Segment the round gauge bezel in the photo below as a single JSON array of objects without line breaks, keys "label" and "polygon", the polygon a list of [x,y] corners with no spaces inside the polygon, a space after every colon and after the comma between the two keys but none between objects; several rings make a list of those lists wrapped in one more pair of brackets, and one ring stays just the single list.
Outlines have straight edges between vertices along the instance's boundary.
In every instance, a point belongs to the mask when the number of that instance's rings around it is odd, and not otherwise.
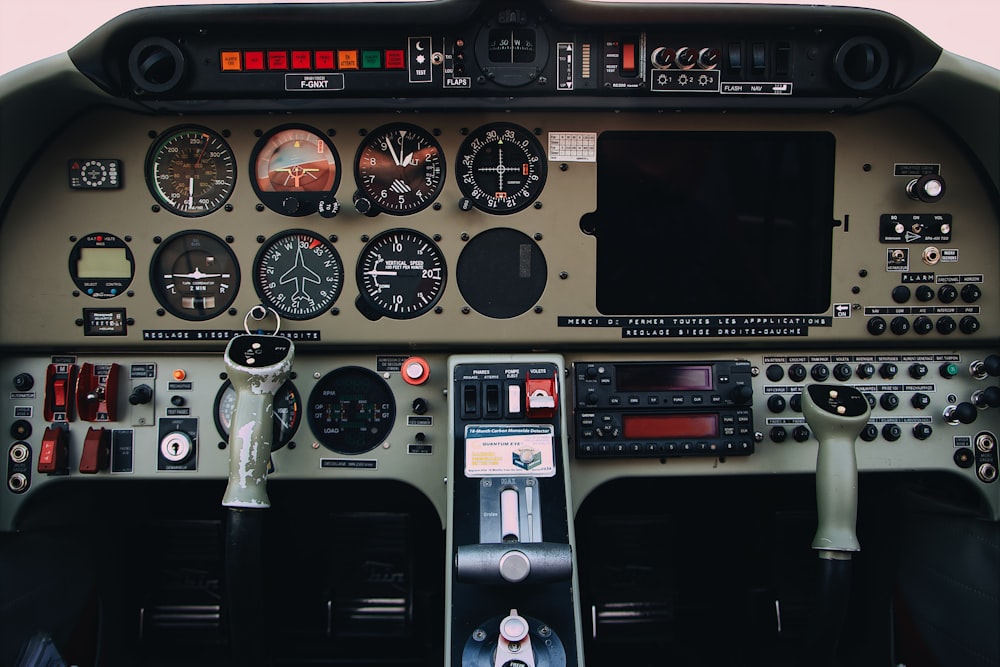
[{"label": "round gauge bezel", "polygon": [[[393,319],[406,320],[418,317],[432,310],[443,294],[447,281],[447,265],[441,249],[431,238],[416,230],[401,228],[385,230],[370,240],[359,254],[356,266],[356,277],[359,294],[357,303],[360,311],[369,319],[376,320],[383,316]],[[422,245],[429,250],[435,264],[430,268],[406,269],[410,271],[420,271],[421,275],[415,278],[412,273],[400,276],[398,271],[391,276],[396,280],[379,283],[379,278],[374,272],[379,270],[376,266],[370,268],[369,260],[377,262],[377,258],[382,257],[381,250],[398,238],[400,247],[397,253],[406,252],[405,244]],[[433,289],[421,292],[421,287],[426,284],[433,285]],[[430,292],[420,303],[421,293]],[[396,287],[391,283],[400,282]],[[385,294],[392,295],[387,300]]]},{"label": "round gauge bezel", "polygon": [[[104,233],[93,233],[80,238],[74,245],[69,256],[69,269],[72,280],[81,293],[96,299],[107,299],[119,296],[126,292],[134,279],[135,271],[135,261],[133,253],[127,243],[116,235]],[[124,249],[124,258],[130,265],[129,276],[99,276],[81,277],[78,272],[83,249]]]},{"label": "round gauge bezel", "polygon": [[[482,126],[469,133],[460,146],[455,165],[455,177],[460,190],[473,206],[486,213],[498,215],[509,215],[523,210],[532,204],[540,195],[545,186],[547,175],[547,159],[544,149],[534,133],[521,126],[506,122],[497,122]],[[483,151],[505,139],[516,143],[529,161],[522,164],[521,170],[498,163],[490,166],[499,177],[508,172],[514,173],[519,171],[525,176],[537,176],[535,180],[528,179],[513,192],[505,193],[504,197],[491,196],[478,181],[474,170],[485,171],[485,168],[477,168],[476,161]],[[528,175],[523,173],[524,164],[534,164]]]},{"label": "round gauge bezel", "polygon": [[[395,424],[396,406],[394,395],[387,382],[375,372],[359,366],[343,366],[335,369],[319,379],[310,394],[306,414],[311,431],[316,440],[328,449],[339,454],[350,455],[362,454],[376,448],[388,438]],[[377,423],[387,425],[383,430],[373,429],[371,418],[366,424],[357,426],[348,432],[338,427],[339,422],[321,423],[316,416],[317,407],[323,408],[330,403],[331,395],[341,404],[349,400],[351,405],[357,406],[382,403]],[[338,397],[346,391],[352,394],[350,399]],[[349,432],[359,442],[347,442]],[[365,401],[359,400],[356,395],[364,395]],[[352,420],[357,414],[350,414],[348,419]]]},{"label": "round gauge bezel", "polygon": [[[354,164],[354,174],[358,192],[356,196],[366,199],[373,208],[369,215],[381,212],[389,215],[402,216],[415,214],[429,207],[439,196],[446,181],[446,159],[440,144],[431,132],[417,125],[399,122],[382,125],[366,134],[356,153]],[[431,147],[436,158],[435,184],[426,186],[431,190],[426,199],[399,204],[399,198],[417,197],[410,184],[398,179],[392,182],[367,171],[372,167],[382,166],[381,162],[375,165],[369,163],[374,156],[368,157],[369,149],[388,162],[395,159],[390,151],[378,149],[375,145],[389,134],[402,131],[411,133]],[[391,196],[395,196],[397,205],[391,207],[388,203]],[[362,159],[370,161],[366,168],[362,169]],[[408,188],[407,192],[400,192],[402,187]],[[397,156],[400,161],[406,156]],[[422,173],[428,172],[426,166]]]},{"label": "round gauge bezel", "polygon": [[[258,296],[264,304],[273,309],[281,316],[293,320],[306,320],[314,318],[328,311],[336,302],[342,291],[345,275],[343,263],[338,252],[332,243],[317,233],[304,229],[291,229],[276,234],[262,244],[255,258],[253,268],[253,277],[254,287]],[[325,298],[317,305],[304,312],[300,310],[292,310],[270,292],[262,273],[265,268],[264,262],[272,248],[286,239],[293,237],[298,238],[306,236],[318,242],[325,252],[331,254],[335,262],[333,293],[331,297]],[[304,268],[317,275],[321,281],[325,276],[316,271],[303,261]],[[291,268],[299,264],[297,260]]]},{"label": "round gauge bezel", "polygon": [[[164,309],[179,318],[188,321],[203,321],[211,319],[225,312],[235,300],[240,288],[240,269],[237,257],[227,243],[217,236],[208,232],[196,230],[186,230],[172,235],[159,244],[153,254],[149,271],[151,287],[158,302]],[[232,265],[232,270],[228,273],[229,289],[227,293],[217,293],[212,296],[220,297],[218,303],[211,309],[202,308],[205,312],[199,315],[195,315],[173,303],[173,299],[164,292],[166,285],[161,281],[168,279],[165,275],[165,268],[160,266],[166,252],[177,252],[174,262],[182,256],[192,251],[192,248],[175,249],[174,245],[190,243],[193,237],[201,237],[209,240],[224,254]],[[199,267],[193,267],[202,273],[211,273]]]},{"label": "round gauge bezel", "polygon": [[[288,395],[292,396],[291,404],[295,409],[298,417],[290,428],[272,442],[271,451],[278,451],[292,440],[301,424],[303,408],[301,395],[292,381],[288,379],[279,389],[275,396],[273,411],[273,417],[275,432],[280,432],[278,412],[280,405],[286,403]],[[231,380],[227,379],[220,387],[215,397],[213,405],[213,416],[216,428],[220,436],[227,443],[229,439],[229,428],[222,422],[221,409],[223,398],[230,392],[235,395]]]},{"label": "round gauge bezel", "polygon": [[[263,135],[254,146],[250,159],[251,184],[260,201],[270,209],[280,214],[295,217],[307,216],[318,211],[320,202],[324,199],[334,197],[340,185],[342,174],[342,166],[339,154],[331,140],[316,128],[302,124],[287,124],[273,128]],[[280,134],[300,132],[316,140],[315,145],[324,145],[332,159],[333,179],[327,188],[313,190],[289,188],[268,190],[263,187],[262,182],[271,183],[267,175],[270,171],[265,172],[265,176],[260,176],[261,160],[266,158],[269,165],[275,154],[283,146],[294,139],[294,136],[279,144],[272,145]]]},{"label": "round gauge bezel", "polygon": [[[234,153],[222,134],[201,125],[183,125],[170,128],[157,136],[147,153],[145,164],[145,176],[147,185],[156,202],[162,207],[179,216],[192,218],[205,216],[223,207],[234,191],[237,178],[237,167]],[[227,176],[208,191],[213,193],[203,208],[187,208],[171,199],[170,194],[159,187],[159,166],[163,158],[167,157],[166,151],[172,142],[194,133],[209,136],[211,140],[217,142],[223,155],[213,159],[220,160],[226,167]]]}]

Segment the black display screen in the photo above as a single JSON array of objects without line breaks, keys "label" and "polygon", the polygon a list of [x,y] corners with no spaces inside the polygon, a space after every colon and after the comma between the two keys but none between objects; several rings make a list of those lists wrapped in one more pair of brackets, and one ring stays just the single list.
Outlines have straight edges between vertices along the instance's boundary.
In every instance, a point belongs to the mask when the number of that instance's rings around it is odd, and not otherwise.
[{"label": "black display screen", "polygon": [[753,314],[798,314],[827,312],[830,304],[833,221],[834,136],[821,132],[709,132],[625,131],[601,133],[597,148],[598,210],[581,219],[581,229],[597,237],[597,310],[608,315]]}]

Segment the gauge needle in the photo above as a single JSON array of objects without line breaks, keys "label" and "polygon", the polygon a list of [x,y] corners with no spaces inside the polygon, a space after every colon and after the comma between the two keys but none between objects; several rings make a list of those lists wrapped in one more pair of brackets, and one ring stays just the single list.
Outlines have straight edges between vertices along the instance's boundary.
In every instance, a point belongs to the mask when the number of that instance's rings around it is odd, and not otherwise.
[{"label": "gauge needle", "polygon": [[411,152],[403,159],[402,164],[401,166],[405,167],[412,163],[413,153]]},{"label": "gauge needle", "polygon": [[189,197],[187,202],[189,207],[193,207],[194,185],[194,176],[189,177]]},{"label": "gauge needle", "polygon": [[393,146],[392,139],[386,141],[387,146],[394,161],[397,166],[404,166],[397,154]]}]

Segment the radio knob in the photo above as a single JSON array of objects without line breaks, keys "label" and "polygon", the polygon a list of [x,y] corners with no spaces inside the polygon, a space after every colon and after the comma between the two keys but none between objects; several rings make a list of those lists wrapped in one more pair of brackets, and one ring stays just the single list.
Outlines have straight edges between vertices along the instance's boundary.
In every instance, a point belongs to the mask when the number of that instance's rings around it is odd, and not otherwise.
[{"label": "radio knob", "polygon": [[918,423],[913,428],[913,436],[919,440],[925,440],[931,436],[933,432],[932,428],[929,424],[923,423]]},{"label": "radio knob", "polygon": [[905,317],[897,316],[891,321],[890,328],[895,335],[902,335],[908,332],[910,328],[910,323]]},{"label": "radio knob", "polygon": [[922,315],[916,318],[913,323],[913,330],[920,335],[924,335],[932,331],[934,327],[932,320],[929,317]]},{"label": "radio knob", "polygon": [[931,400],[928,394],[917,392],[911,398],[911,405],[916,409],[921,410],[927,408],[930,404]]},{"label": "radio knob", "polygon": [[952,317],[946,315],[939,318],[936,324],[936,328],[939,333],[945,335],[953,333],[958,325]]},{"label": "radio knob", "polygon": [[898,368],[896,364],[887,362],[882,364],[879,369],[879,375],[884,379],[891,379],[895,377],[898,372]]},{"label": "radio knob", "polygon": [[791,380],[797,382],[801,382],[806,378],[807,374],[805,367],[801,364],[792,364],[788,370],[788,375]]},{"label": "radio knob", "polygon": [[982,292],[978,285],[974,284],[967,284],[962,289],[960,293],[962,300],[967,303],[973,303],[979,300],[982,296]]},{"label": "radio knob", "polygon": [[591,380],[598,378],[598,371],[596,367],[588,367],[585,371],[584,375],[586,379]]},{"label": "radio knob", "polygon": [[867,323],[867,329],[870,334],[877,336],[882,334],[887,330],[887,325],[883,317],[875,316],[869,319]]},{"label": "radio knob", "polygon": [[946,303],[953,303],[958,297],[958,291],[953,285],[947,284],[941,286],[938,291],[938,297],[941,302]]},{"label": "radio knob", "polygon": [[816,364],[811,369],[811,377],[818,382],[825,382],[829,377],[830,372],[828,367],[823,364]]},{"label": "radio knob", "polygon": [[795,441],[800,442],[804,442],[809,439],[811,434],[808,428],[801,425],[794,428],[792,432],[792,436]]},{"label": "radio knob", "polygon": [[918,301],[922,302],[926,302],[932,300],[935,294],[933,289],[926,285],[921,285],[915,290],[915,295]]},{"label": "radio knob", "polygon": [[879,401],[882,408],[888,411],[895,410],[899,405],[899,397],[894,393],[887,393],[882,395]]},{"label": "radio knob", "polygon": [[882,430],[882,435],[884,439],[890,442],[894,442],[900,438],[902,434],[902,432],[899,426],[895,424],[886,424]]},{"label": "radio knob", "polygon": [[849,380],[852,376],[853,372],[849,364],[843,363],[838,363],[833,370],[833,374],[836,379],[843,382]]},{"label": "radio knob", "polygon": [[591,391],[586,394],[585,400],[588,405],[596,405],[599,400],[598,393]]},{"label": "radio knob", "polygon": [[772,394],[767,401],[767,408],[773,413],[777,414],[783,412],[786,407],[786,400],[781,394]]},{"label": "radio knob", "polygon": [[753,395],[752,387],[748,385],[739,385],[730,392],[730,396],[734,403],[741,405],[749,403],[752,399]]},{"label": "radio knob", "polygon": [[865,363],[859,365],[857,369],[857,374],[859,378],[864,379],[869,379],[874,376],[876,370],[874,365],[870,363]]},{"label": "radio knob", "polygon": [[972,334],[979,330],[980,326],[980,322],[975,316],[967,315],[960,320],[959,325],[959,330],[966,334]]}]

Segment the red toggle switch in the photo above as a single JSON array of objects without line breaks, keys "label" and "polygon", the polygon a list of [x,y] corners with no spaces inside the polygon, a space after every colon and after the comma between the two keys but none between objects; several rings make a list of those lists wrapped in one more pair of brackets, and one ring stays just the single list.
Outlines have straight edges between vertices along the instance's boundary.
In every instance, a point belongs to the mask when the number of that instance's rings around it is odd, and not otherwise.
[{"label": "red toggle switch", "polygon": [[100,471],[108,469],[110,462],[110,453],[111,435],[110,431],[104,428],[96,428],[90,427],[84,441],[83,451],[79,466],[80,473],[89,474],[95,474]]},{"label": "red toggle switch", "polygon": [[555,417],[558,404],[557,380],[555,376],[551,378],[530,378],[526,380],[526,411],[528,417],[543,418]]},{"label": "red toggle switch", "polygon": [[632,43],[623,43],[621,50],[621,74],[624,76],[633,76],[637,74],[636,55],[636,44]]},{"label": "red toggle switch", "polygon": [[54,363],[47,366],[43,410],[43,416],[46,421],[53,422],[66,422],[73,421],[74,417],[73,409],[75,401],[73,396],[76,386],[78,367],[74,364]]},{"label": "red toggle switch", "polygon": [[41,448],[38,459],[37,469],[39,473],[58,473],[65,472],[68,467],[68,446],[67,431],[59,426],[51,426],[46,428],[42,440]]}]

